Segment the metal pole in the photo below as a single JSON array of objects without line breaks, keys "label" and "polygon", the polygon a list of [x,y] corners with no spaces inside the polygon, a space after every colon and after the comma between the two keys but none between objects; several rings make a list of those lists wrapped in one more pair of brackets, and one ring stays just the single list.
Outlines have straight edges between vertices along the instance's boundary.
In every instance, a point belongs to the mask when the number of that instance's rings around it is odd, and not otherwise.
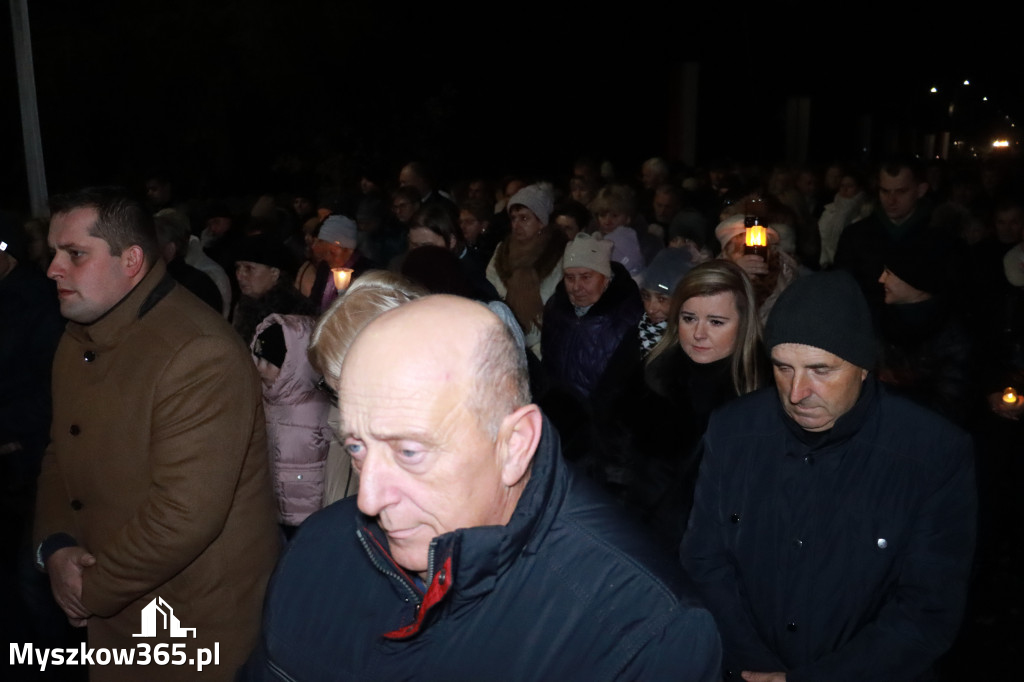
[{"label": "metal pole", "polygon": [[48,195],[37,105],[27,0],[10,0],[13,37],[14,43],[26,165],[31,212],[34,217],[48,217],[47,199]]}]

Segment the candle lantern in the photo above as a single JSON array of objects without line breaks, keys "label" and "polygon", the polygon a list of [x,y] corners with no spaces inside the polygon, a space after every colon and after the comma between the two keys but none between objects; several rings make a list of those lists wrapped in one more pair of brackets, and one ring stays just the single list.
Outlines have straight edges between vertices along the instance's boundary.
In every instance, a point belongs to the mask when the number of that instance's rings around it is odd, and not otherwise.
[{"label": "candle lantern", "polygon": [[1015,405],[1019,399],[1019,395],[1013,387],[1007,387],[1004,392],[1002,398],[1003,402],[1011,405]]},{"label": "candle lantern", "polygon": [[745,244],[744,253],[757,255],[763,258],[767,257],[768,237],[766,227],[760,223],[760,219],[756,217],[751,221],[749,216],[746,222],[751,223],[746,226]]},{"label": "candle lantern", "polygon": [[331,271],[333,276],[335,288],[339,294],[344,293],[347,289],[350,283],[353,270],[350,268],[332,268]]}]

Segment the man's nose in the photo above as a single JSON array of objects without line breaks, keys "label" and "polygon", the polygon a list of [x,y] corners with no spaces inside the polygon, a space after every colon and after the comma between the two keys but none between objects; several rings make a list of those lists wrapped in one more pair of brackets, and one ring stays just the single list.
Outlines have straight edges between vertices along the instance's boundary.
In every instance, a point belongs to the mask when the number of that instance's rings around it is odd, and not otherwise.
[{"label": "man's nose", "polygon": [[46,271],[46,275],[48,278],[56,280],[63,275],[63,269],[59,265],[56,255],[51,261]]},{"label": "man's nose", "polygon": [[392,483],[388,465],[384,455],[377,452],[367,452],[359,472],[359,479],[357,505],[360,511],[369,516],[376,516],[389,505],[392,488]]},{"label": "man's nose", "polygon": [[789,397],[791,404],[797,404],[810,395],[811,393],[809,381],[803,372],[796,371],[794,373],[789,393]]}]

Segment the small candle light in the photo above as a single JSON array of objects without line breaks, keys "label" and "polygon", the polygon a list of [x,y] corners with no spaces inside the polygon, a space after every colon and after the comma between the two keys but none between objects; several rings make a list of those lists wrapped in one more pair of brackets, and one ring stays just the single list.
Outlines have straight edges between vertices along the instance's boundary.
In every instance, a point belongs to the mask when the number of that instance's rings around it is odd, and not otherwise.
[{"label": "small candle light", "polygon": [[1007,387],[1004,392],[1002,399],[1004,403],[1011,404],[1016,404],[1019,399],[1018,393],[1016,391],[1013,387]]},{"label": "small candle light", "polygon": [[332,273],[336,290],[340,294],[346,291],[350,283],[353,270],[349,268],[331,268]]},{"label": "small candle light", "polygon": [[764,257],[767,253],[768,238],[766,229],[763,225],[756,223],[746,228],[745,243],[744,253],[758,255]]}]

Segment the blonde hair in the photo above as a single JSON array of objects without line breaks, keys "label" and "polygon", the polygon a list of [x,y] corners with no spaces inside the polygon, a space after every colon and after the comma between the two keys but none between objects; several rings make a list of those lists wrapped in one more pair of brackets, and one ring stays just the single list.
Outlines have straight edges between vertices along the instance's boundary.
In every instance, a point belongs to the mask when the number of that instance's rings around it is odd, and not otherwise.
[{"label": "blonde hair", "polygon": [[365,273],[353,282],[347,292],[330,306],[318,320],[312,332],[307,353],[310,363],[332,387],[337,387],[344,358],[358,333],[379,315],[410,301],[428,295],[427,290],[399,275],[386,271],[375,270]]},{"label": "blonde hair", "polygon": [[632,188],[625,185],[611,184],[601,188],[593,201],[589,204],[588,208],[595,217],[602,213],[611,212],[622,213],[631,217],[635,209],[635,194]]},{"label": "blonde hair", "polygon": [[739,326],[735,348],[732,354],[732,376],[734,388],[739,396],[760,388],[762,378],[758,354],[760,350],[761,334],[753,288],[749,279],[740,267],[729,261],[719,259],[702,264],[692,269],[678,284],[673,294],[667,328],[660,341],[651,351],[646,361],[648,365],[656,358],[668,350],[679,346],[678,320],[681,308],[686,301],[694,297],[709,296],[724,292],[732,292],[739,317]]}]

